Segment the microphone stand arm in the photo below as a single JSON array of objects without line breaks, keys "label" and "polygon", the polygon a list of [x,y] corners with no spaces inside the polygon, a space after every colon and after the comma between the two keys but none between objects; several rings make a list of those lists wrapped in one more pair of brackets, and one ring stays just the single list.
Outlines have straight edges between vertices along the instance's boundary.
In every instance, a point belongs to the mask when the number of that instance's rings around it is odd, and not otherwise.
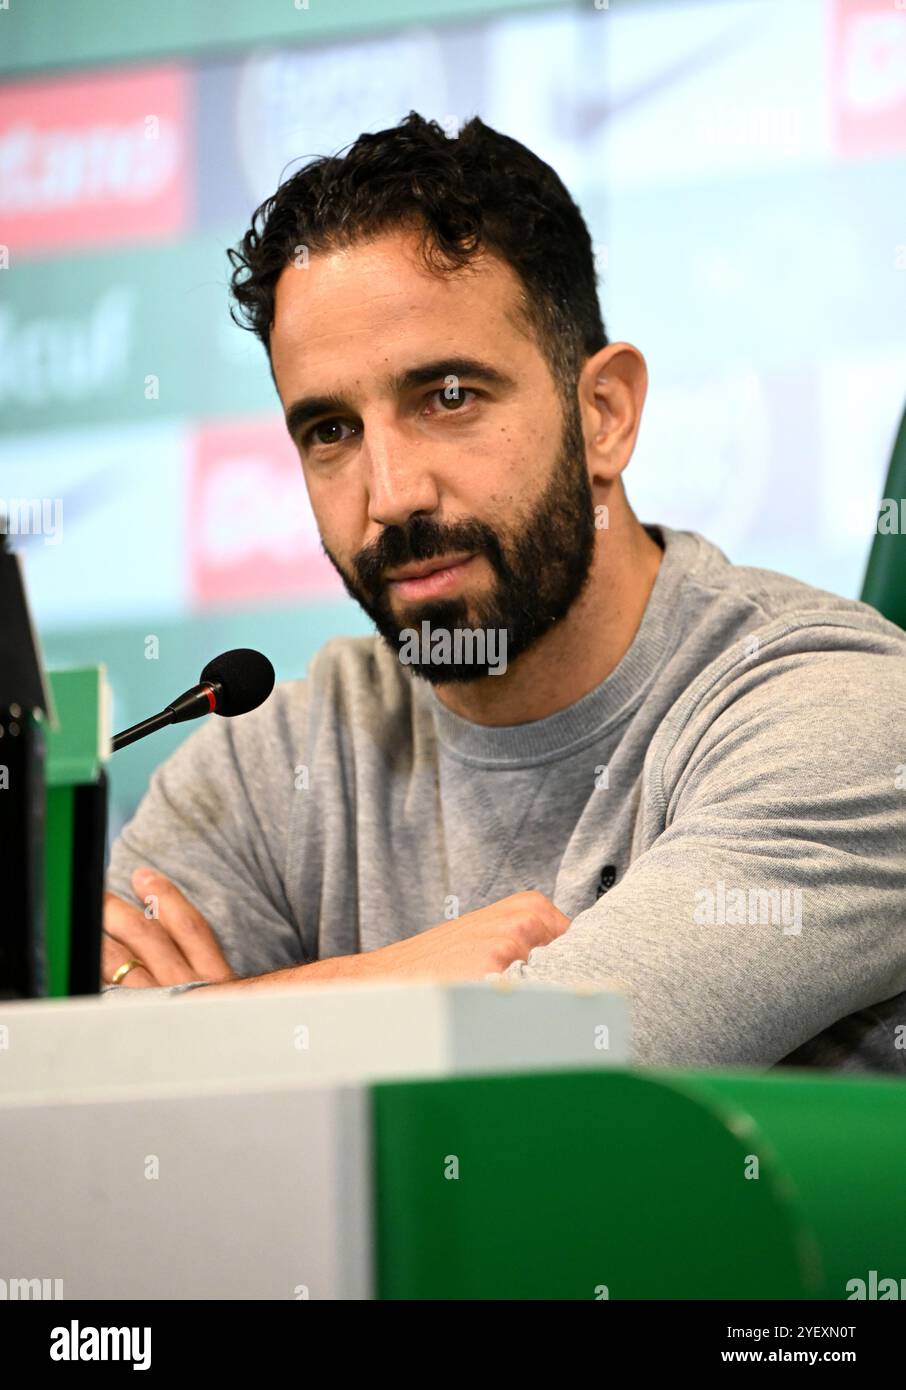
[{"label": "microphone stand arm", "polygon": [[141,738],[173,723],[183,722],[215,711],[223,691],[222,685],[218,682],[206,682],[188,690],[164,710],[115,735],[111,743],[111,751],[115,752]]}]

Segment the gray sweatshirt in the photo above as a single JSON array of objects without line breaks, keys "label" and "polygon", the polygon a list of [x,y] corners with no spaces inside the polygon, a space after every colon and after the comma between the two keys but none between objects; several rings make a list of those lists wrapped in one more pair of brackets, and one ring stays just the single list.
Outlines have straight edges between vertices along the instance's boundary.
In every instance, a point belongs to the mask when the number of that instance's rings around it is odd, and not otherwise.
[{"label": "gray sweatshirt", "polygon": [[[157,769],[137,813],[112,847],[107,887],[134,904],[130,873],[143,862],[168,875],[210,922],[233,969],[244,977],[326,957],[373,950],[521,890],[538,888],[572,921],[564,935],[505,970],[507,978],[573,983],[619,980],[631,1000],[632,1056],[647,1065],[770,1067],[778,1063],[906,1073],[906,635],[870,608],[769,571],[736,566],[699,534],[649,526],[666,551],[639,629],[618,667],[582,700],[546,718],[517,726],[488,728],[456,716],[376,637],[331,640],[315,657],[305,679],[280,683],[263,707],[235,719],[210,718]],[[134,997],[125,986],[106,990],[109,998]]]}]

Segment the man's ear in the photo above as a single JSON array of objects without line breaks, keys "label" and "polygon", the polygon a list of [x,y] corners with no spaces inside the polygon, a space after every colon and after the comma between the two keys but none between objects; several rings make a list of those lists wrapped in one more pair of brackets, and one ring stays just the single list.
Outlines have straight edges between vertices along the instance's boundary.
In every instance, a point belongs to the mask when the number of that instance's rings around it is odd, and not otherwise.
[{"label": "man's ear", "polygon": [[620,342],[604,348],[587,360],[578,381],[578,396],[592,484],[606,487],[619,477],[631,458],[638,432],[648,384],[647,364],[640,351],[630,344]]}]

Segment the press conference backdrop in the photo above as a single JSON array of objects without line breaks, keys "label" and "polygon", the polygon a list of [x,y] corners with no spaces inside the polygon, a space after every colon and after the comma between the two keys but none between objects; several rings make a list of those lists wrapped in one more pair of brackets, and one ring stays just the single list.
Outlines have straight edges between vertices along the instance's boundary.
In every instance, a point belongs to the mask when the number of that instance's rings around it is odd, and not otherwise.
[{"label": "press conference backdrop", "polygon": [[[259,0],[254,4],[16,0],[0,13],[0,258],[0,506],[10,504],[48,664],[107,663],[119,728],[131,724],[195,681],[204,660],[226,646],[258,645],[273,658],[280,679],[302,676],[312,654],[329,636],[370,630],[325,560],[261,347],[228,318],[226,248],[240,238],[256,205],[304,161],[400,120],[412,107],[454,133],[472,113],[524,142],[559,170],[593,229],[608,336],[636,343],[650,364],[650,391],[627,489],[640,518],[701,530],[737,561],[777,568],[845,594],[858,595],[906,383],[906,8],[896,0],[741,0],[737,3],[531,3],[478,0]],[[192,728],[186,725],[119,753],[112,763],[113,829],[133,810],[154,765]]]}]

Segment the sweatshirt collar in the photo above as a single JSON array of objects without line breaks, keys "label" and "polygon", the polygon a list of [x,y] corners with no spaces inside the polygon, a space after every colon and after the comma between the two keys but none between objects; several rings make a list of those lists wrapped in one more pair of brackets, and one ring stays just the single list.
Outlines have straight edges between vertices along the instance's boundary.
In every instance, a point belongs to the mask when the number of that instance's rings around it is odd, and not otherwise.
[{"label": "sweatshirt collar", "polygon": [[448,709],[426,682],[413,678],[432,714],[437,739],[446,752],[462,761],[487,767],[513,768],[555,761],[596,741],[623,722],[638,705],[680,637],[682,625],[678,609],[679,591],[689,570],[695,567],[702,538],[695,533],[646,523],[645,530],[663,544],[664,554],[640,624],[631,644],[614,670],[595,688],[568,707],[542,719],[512,726],[488,726],[470,721]]}]

